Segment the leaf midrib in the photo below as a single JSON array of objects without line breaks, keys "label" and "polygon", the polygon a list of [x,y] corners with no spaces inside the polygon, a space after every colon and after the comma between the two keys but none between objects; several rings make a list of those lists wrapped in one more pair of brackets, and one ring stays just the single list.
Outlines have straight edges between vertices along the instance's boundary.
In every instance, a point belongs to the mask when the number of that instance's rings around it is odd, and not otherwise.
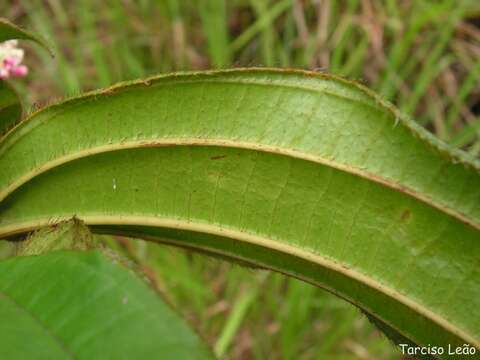
[{"label": "leaf midrib", "polygon": [[68,349],[65,343],[54,333],[38,318],[31,312],[26,308],[20,304],[11,297],[6,293],[0,289],[0,296],[10,303],[21,312],[31,319],[32,319],[35,324],[37,324],[38,328],[54,340],[58,347],[67,357],[71,359],[75,359],[75,357]]},{"label": "leaf midrib", "polygon": [[[282,83],[263,82],[259,80],[233,79],[211,79],[205,78],[194,80],[196,79],[166,80],[163,79],[176,75],[168,75],[164,76],[160,76],[142,80],[135,80],[134,82],[120,83],[108,88],[100,89],[85,93],[78,97],[70,98],[65,100],[41,109],[33,113],[18,124],[2,137],[0,137],[0,145],[18,128],[26,127],[30,125],[26,130],[5,146],[0,147],[0,155],[11,147],[30,132],[45,122],[50,121],[62,114],[84,104],[95,101],[98,95],[106,96],[118,94],[122,91],[127,91],[138,86],[144,86],[149,88],[158,87],[164,87],[181,84],[225,84],[253,85],[280,88],[293,89],[310,92],[318,95],[319,93],[357,103],[364,106],[377,110],[379,109],[372,104],[362,100],[338,94],[324,89],[320,89],[313,87],[294,85]],[[44,121],[31,124],[30,120],[47,111],[54,111],[53,116],[47,117]],[[56,108],[65,105],[69,105],[69,108],[56,111]],[[160,81],[150,85],[145,85],[145,82],[156,81]]]},{"label": "leaf midrib", "polygon": [[82,158],[102,153],[145,147],[188,146],[224,146],[233,148],[244,149],[255,151],[260,151],[273,154],[284,155],[303,160],[309,161],[334,168],[334,169],[349,173],[382,185],[392,190],[406,194],[462,222],[476,230],[480,230],[480,222],[456,210],[438,202],[431,198],[413,189],[384,177],[363,170],[357,167],[351,166],[326,158],[285,147],[280,147],[256,143],[252,143],[222,139],[180,138],[160,138],[153,140],[134,140],[88,148],[81,151],[71,153],[63,157],[59,157],[52,161],[44,163],[23,176],[0,192],[0,202],[25,183],[37,176],[60,165]]},{"label": "leaf midrib", "polygon": [[[409,308],[416,313],[430,320],[445,330],[452,333],[480,349],[480,340],[475,338],[466,331],[457,327],[440,315],[432,311],[394,289],[388,287],[369,277],[365,274],[354,270],[347,265],[335,261],[319,254],[312,250],[308,251],[299,247],[279,242],[267,237],[199,222],[185,221],[158,216],[106,215],[78,216],[88,225],[115,225],[119,226],[124,225],[160,227],[190,231],[225,237],[278,251],[316,264],[339,273],[391,298]],[[25,232],[40,227],[48,225],[51,219],[36,219],[17,225],[17,232]],[[59,216],[56,220],[61,221],[71,218]],[[0,226],[0,234],[3,230]]]},{"label": "leaf midrib", "polygon": [[[368,107],[378,111],[386,111],[402,124],[415,136],[427,142],[432,148],[441,153],[453,157],[456,161],[480,171],[480,161],[457,149],[452,149],[416,123],[402,114],[386,101],[361,84],[338,77],[334,75],[304,70],[289,69],[285,70],[273,68],[240,68],[226,70],[199,72],[182,72],[158,75],[148,78],[119,83],[107,88],[91,91],[76,97],[70,98],[40,109],[28,116],[2,137],[0,137],[0,155],[12,145],[2,149],[4,140],[9,138],[10,133],[21,127],[30,125],[33,118],[42,113],[53,110],[63,105],[70,105],[70,108],[56,112],[48,120],[52,119],[66,111],[70,110],[75,107],[96,100],[97,96],[102,95],[117,94],[121,91],[126,91],[142,85],[147,88],[183,84],[211,83],[220,84],[243,84],[292,89],[307,91],[317,94],[322,94],[354,102]],[[284,82],[266,81],[262,79],[216,78],[208,78],[209,75],[237,74],[273,74],[304,75],[326,80],[332,80],[341,82],[343,86],[355,87],[364,96],[370,97],[371,102],[363,101],[359,98],[351,97],[313,86],[295,85]],[[31,127],[14,140],[13,145],[17,140],[44,122],[40,122]],[[196,75],[200,77],[198,79],[192,78]]]}]

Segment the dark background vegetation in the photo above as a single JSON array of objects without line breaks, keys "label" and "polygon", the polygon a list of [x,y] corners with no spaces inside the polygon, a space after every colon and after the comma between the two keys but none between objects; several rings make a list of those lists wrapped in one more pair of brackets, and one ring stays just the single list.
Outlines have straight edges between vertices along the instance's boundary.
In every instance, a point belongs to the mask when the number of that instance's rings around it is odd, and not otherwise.
[{"label": "dark background vegetation", "polygon": [[[32,109],[64,97],[122,81],[160,73],[182,70],[253,66],[293,67],[332,72],[357,80],[374,89],[443,140],[478,157],[480,152],[480,1],[473,0],[217,0],[0,0],[0,14],[14,22],[43,35],[56,51],[55,59],[33,45],[24,44],[27,49],[26,61],[32,71],[28,77],[14,82]],[[175,304],[219,354],[230,359],[400,359],[400,355],[355,308],[314,287],[279,275],[250,269],[180,250],[119,238],[114,241],[105,240],[139,263],[171,303]]]}]

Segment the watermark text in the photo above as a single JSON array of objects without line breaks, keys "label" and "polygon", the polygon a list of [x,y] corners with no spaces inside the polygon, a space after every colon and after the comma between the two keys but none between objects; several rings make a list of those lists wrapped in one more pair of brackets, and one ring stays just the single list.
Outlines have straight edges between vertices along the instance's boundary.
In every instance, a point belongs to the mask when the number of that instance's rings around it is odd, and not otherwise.
[{"label": "watermark text", "polygon": [[473,355],[477,354],[477,349],[469,344],[464,344],[461,346],[454,346],[449,344],[448,346],[430,346],[432,345],[424,346],[412,346],[408,344],[399,344],[402,354],[407,355],[445,355],[443,354],[452,355]]}]

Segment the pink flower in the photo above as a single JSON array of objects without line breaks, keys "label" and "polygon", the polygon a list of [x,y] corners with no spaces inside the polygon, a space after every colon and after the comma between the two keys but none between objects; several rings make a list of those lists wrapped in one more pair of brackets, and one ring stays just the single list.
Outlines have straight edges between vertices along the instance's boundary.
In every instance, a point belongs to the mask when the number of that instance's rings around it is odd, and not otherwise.
[{"label": "pink flower", "polygon": [[27,66],[23,65],[19,65],[17,66],[11,70],[11,75],[14,77],[23,77],[27,75],[28,74],[28,70]]},{"label": "pink flower", "polygon": [[6,79],[10,77],[25,77],[28,73],[28,69],[25,65],[21,64],[24,56],[24,50],[17,47],[18,43],[15,39],[0,43],[0,79]]}]

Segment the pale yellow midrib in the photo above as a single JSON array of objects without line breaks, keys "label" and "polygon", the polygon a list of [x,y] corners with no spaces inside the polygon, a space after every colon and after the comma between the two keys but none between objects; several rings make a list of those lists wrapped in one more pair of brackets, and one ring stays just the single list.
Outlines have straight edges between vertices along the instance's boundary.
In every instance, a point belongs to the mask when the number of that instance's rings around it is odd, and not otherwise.
[{"label": "pale yellow midrib", "polygon": [[69,154],[44,163],[40,166],[27,173],[9,185],[0,192],[0,202],[19,187],[35,177],[53,168],[74,160],[101,153],[145,147],[180,146],[223,146],[231,148],[236,148],[287,156],[328,166],[341,171],[378,183],[396,191],[406,194],[468,225],[477,230],[480,230],[480,224],[473,219],[443,204],[436,202],[431,198],[421,193],[393,181],[365,171],[359,168],[340,163],[330,159],[292,149],[269,145],[237,141],[226,139],[175,138],[162,138],[164,139],[146,140],[133,140],[90,148]]},{"label": "pale yellow midrib", "polygon": [[[373,104],[379,103],[378,99],[368,89],[331,74],[319,73],[306,70],[294,69],[284,70],[286,69],[264,68],[237,68],[233,69],[198,71],[188,71],[175,73],[156,75],[147,78],[118,83],[106,88],[97,89],[82,94],[76,97],[68,98],[39,109],[35,111],[3,136],[0,137],[0,143],[4,141],[8,136],[19,128],[31,125],[31,121],[38,115],[50,110],[74,102],[73,106],[79,105],[89,101],[95,100],[97,96],[102,96],[132,89],[139,86],[154,87],[184,84],[214,83],[217,84],[242,84],[295,89],[328,95],[358,103],[369,107],[376,108]],[[325,81],[339,81],[344,86],[354,86],[362,95],[362,97],[354,96],[347,96],[338,92],[327,90],[327,86],[323,87],[310,85],[306,85],[305,83],[295,84],[285,81],[281,81],[277,80],[271,81],[259,78],[253,79],[247,77],[240,78],[249,72],[256,75],[273,73],[277,75],[286,72],[290,75],[300,76],[301,75],[314,76]],[[238,73],[239,77],[227,78],[214,77],[218,75],[233,74]],[[391,110],[388,106],[383,106],[383,110]],[[199,74],[203,77],[196,79],[194,76]],[[28,130],[35,128],[39,124],[36,124]]]},{"label": "pale yellow midrib", "polygon": [[[192,250],[205,251],[215,254],[222,255],[228,258],[237,259],[253,265],[261,267],[262,269],[274,271],[293,278],[303,281],[312,285],[323,289],[348,302],[388,325],[399,334],[409,339],[413,339],[414,335],[405,331],[392,324],[384,319],[378,314],[357,301],[339,292],[335,288],[319,282],[309,277],[299,273],[288,272],[288,270],[273,266],[269,266],[262,263],[257,263],[256,260],[251,259],[240,256],[236,256],[233,252],[223,251],[219,248],[214,248],[202,245],[170,238],[158,237],[135,233],[135,231],[124,231],[113,228],[104,229],[91,229],[98,234],[117,235],[129,237],[134,237],[145,240],[157,242],[157,243],[185,248]],[[424,344],[416,343],[418,345],[422,345],[427,346],[427,343]]]},{"label": "pale yellow midrib", "polygon": [[[160,75],[160,76],[137,80],[126,84],[120,83],[107,88],[94,90],[73,98],[67,99],[40,109],[30,115],[19,123],[5,134],[0,137],[0,144],[7,140],[14,132],[26,127],[25,131],[18,137],[13,140],[17,141],[41,124],[41,123],[32,124],[32,120],[37,116],[50,110],[54,111],[54,117],[62,114],[63,112],[71,110],[75,107],[91,101],[95,101],[97,96],[104,96],[109,94],[131,89],[135,86],[139,86],[143,85],[150,87],[152,82],[161,80],[161,82],[154,83],[152,87],[186,84],[234,84],[258,86],[267,86],[312,92],[316,94],[321,94],[346,100],[379,110],[368,99],[364,99],[343,95],[337,92],[314,86],[292,84],[285,82],[276,81],[272,82],[258,79],[252,80],[235,78],[231,79],[225,78],[221,79],[217,78],[189,79],[172,79],[166,80],[170,75]],[[57,107],[76,101],[70,105],[70,108],[57,110]],[[389,110],[385,106],[382,110]],[[406,122],[404,126],[410,127]],[[9,144],[7,149],[13,145]],[[230,72],[226,69],[225,73]],[[217,72],[213,70],[212,74]]]},{"label": "pale yellow midrib", "polygon": [[[438,314],[431,311],[425,307],[397,291],[386,286],[361,273],[350,268],[343,264],[334,261],[313,252],[309,252],[300,248],[264,237],[258,235],[207,224],[150,216],[102,215],[77,216],[88,225],[111,225],[148,226],[178,229],[224,237],[264,247],[297,257],[342,274],[394,299],[422,316],[429,319],[437,325],[479,349],[480,349],[480,339],[475,338],[467,332],[457,327]],[[0,226],[0,238],[32,230],[71,219],[71,216],[60,216],[53,219],[42,219],[32,220],[19,224]]]}]

